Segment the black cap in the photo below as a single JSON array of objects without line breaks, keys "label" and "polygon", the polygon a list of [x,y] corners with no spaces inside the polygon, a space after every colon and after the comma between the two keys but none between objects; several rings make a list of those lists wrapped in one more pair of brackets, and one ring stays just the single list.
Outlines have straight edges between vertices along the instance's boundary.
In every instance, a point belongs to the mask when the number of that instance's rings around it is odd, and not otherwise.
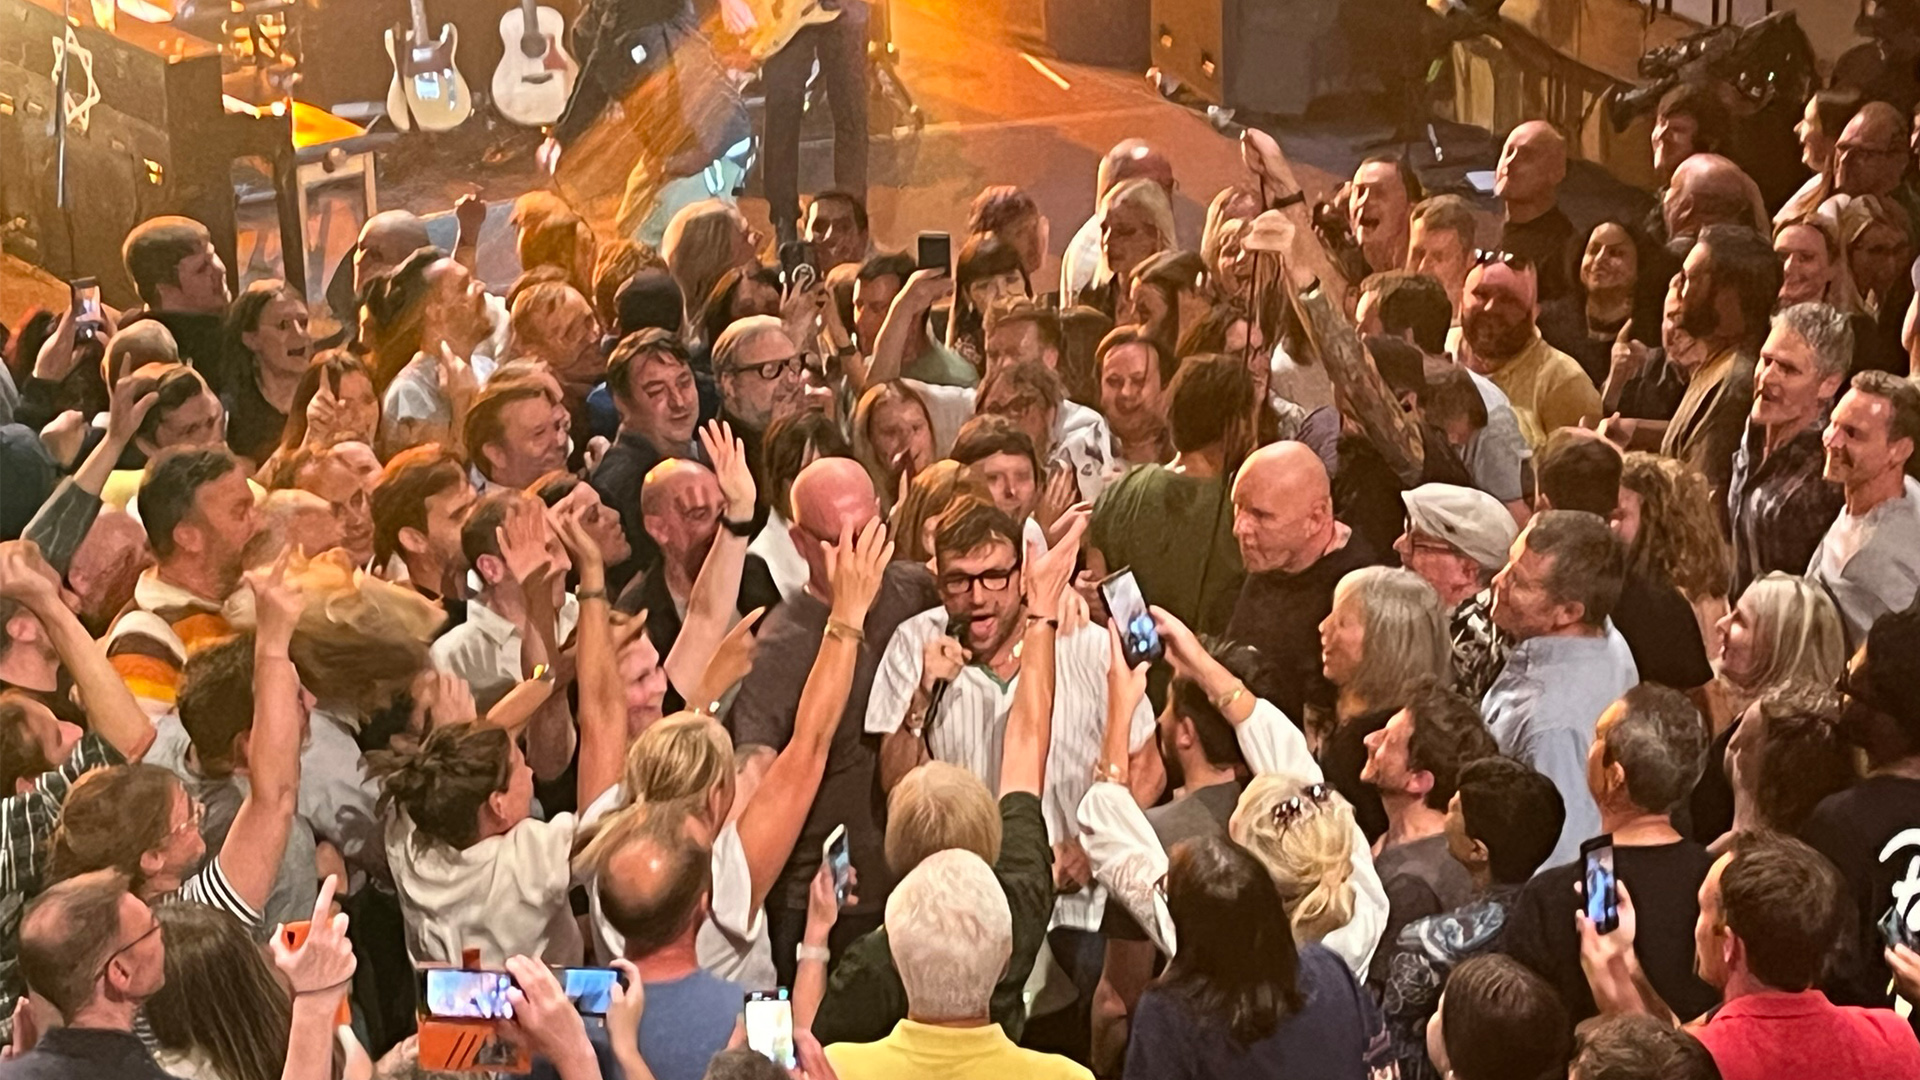
[{"label": "black cap", "polygon": [[682,293],[674,279],[664,270],[645,268],[627,282],[616,292],[615,303],[618,325],[618,335],[623,338],[642,329],[657,328],[677,334],[682,328],[684,320],[684,303]]}]

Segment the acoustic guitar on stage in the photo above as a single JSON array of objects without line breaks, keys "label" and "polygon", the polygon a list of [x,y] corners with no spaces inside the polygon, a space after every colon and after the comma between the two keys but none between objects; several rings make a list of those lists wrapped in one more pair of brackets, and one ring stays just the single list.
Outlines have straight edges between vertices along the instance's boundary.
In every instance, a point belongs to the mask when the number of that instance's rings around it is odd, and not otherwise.
[{"label": "acoustic guitar on stage", "polygon": [[519,5],[506,11],[499,22],[504,54],[492,77],[493,102],[498,111],[509,120],[525,126],[538,126],[554,123],[562,115],[578,74],[578,65],[563,47],[564,16],[552,7],[536,6],[536,0],[520,0]]},{"label": "acoustic guitar on stage", "polygon": [[756,25],[740,37],[739,44],[756,67],[786,47],[799,32],[809,26],[831,22],[839,18],[842,10],[838,0],[747,0],[747,6],[752,10]]},{"label": "acoustic guitar on stage", "polygon": [[429,36],[424,0],[410,0],[411,27],[389,28],[385,34],[386,47],[396,72],[387,95],[388,116],[399,130],[447,131],[462,124],[473,111],[471,92],[455,63],[459,31],[451,24],[442,24],[437,38]]}]

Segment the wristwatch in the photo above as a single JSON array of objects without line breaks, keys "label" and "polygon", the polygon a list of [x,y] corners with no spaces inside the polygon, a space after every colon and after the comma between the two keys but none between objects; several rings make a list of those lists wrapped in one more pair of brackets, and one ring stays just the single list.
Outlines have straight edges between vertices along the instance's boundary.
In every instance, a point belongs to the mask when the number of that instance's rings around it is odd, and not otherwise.
[{"label": "wristwatch", "polygon": [[753,520],[751,516],[743,522],[736,522],[727,518],[722,514],[720,520],[722,526],[731,534],[738,537],[751,539],[755,532]]}]

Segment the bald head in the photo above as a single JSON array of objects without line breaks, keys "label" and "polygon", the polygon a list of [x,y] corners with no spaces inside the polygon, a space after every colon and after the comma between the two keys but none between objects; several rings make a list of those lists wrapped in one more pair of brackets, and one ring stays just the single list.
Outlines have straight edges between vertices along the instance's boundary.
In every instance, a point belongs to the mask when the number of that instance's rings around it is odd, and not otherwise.
[{"label": "bald head", "polygon": [[802,469],[791,488],[791,538],[809,567],[811,584],[820,595],[830,595],[830,581],[821,544],[846,533],[857,533],[879,514],[879,505],[872,479],[863,466],[852,458],[820,458]]},{"label": "bald head", "polygon": [[1567,172],[1567,146],[1563,137],[1549,124],[1542,121],[1530,121],[1517,126],[1507,138],[1495,175],[1495,194],[1507,204],[1509,218],[1518,221],[1530,220],[1549,209],[1557,200],[1557,191]]},{"label": "bald head", "polygon": [[1767,232],[1764,204],[1757,185],[1736,163],[1719,154],[1695,154],[1688,157],[1677,167],[1664,197],[1663,214],[1670,237],[1697,235],[1701,228],[1717,224],[1742,225]]},{"label": "bald head", "polygon": [[1247,458],[1233,487],[1234,520],[1233,531],[1248,573],[1279,571],[1296,573],[1312,565],[1330,548],[1333,532],[1330,481],[1323,462],[1308,446],[1295,440],[1268,444]]},{"label": "bald head", "polygon": [[283,489],[269,492],[256,508],[257,529],[244,554],[245,566],[252,567],[270,565],[291,544],[297,542],[309,553],[316,553],[340,546],[344,541],[343,525],[334,512],[333,504],[320,495],[303,489]]},{"label": "bald head", "polygon": [[1898,186],[1906,170],[1910,156],[1906,137],[1907,125],[1902,113],[1888,102],[1874,101],[1864,105],[1847,124],[1836,143],[1835,162],[1835,188],[1839,193],[1853,196],[1889,194]]},{"label": "bald head", "polygon": [[696,933],[703,920],[711,885],[711,853],[702,831],[686,800],[635,805],[609,819],[603,839],[596,840],[593,852],[599,899],[608,924],[625,939],[625,957],[638,961]]},{"label": "bald head", "polygon": [[1126,139],[1115,145],[1100,162],[1097,180],[1097,195],[1103,197],[1112,187],[1125,180],[1141,177],[1153,180],[1170,194],[1175,186],[1170,159],[1141,139]]},{"label": "bald head", "polygon": [[106,506],[98,514],[70,561],[66,577],[73,595],[69,599],[74,610],[89,627],[104,626],[130,601],[139,576],[153,561],[145,530],[132,516],[117,508]]},{"label": "bald head", "polygon": [[362,227],[354,253],[354,286],[357,295],[373,275],[395,268],[415,251],[430,245],[426,224],[417,216],[404,210],[390,210],[374,214]]},{"label": "bald head", "polygon": [[699,462],[681,458],[667,458],[647,473],[642,486],[640,502],[644,528],[660,547],[665,557],[679,562],[696,572],[715,536],[724,506],[724,497],[713,473]]}]

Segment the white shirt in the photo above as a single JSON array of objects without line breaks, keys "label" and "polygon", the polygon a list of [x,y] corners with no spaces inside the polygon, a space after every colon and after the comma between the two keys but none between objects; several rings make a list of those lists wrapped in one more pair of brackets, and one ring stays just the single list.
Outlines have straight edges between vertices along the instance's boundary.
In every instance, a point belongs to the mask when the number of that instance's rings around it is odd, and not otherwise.
[{"label": "white shirt", "polygon": [[[921,395],[927,404],[935,451],[943,456],[949,453],[961,427],[975,415],[977,391],[974,387],[940,386],[902,378],[903,383]],[[1110,445],[1111,435],[1106,420],[1098,411],[1064,398],[1057,411],[1051,439],[1057,448],[1076,432],[1091,429],[1102,447]]]},{"label": "white shirt", "polygon": [[301,780],[298,797],[298,812],[320,838],[339,848],[357,884],[369,872],[386,877],[386,859],[380,819],[376,809],[380,794],[379,785],[369,775],[350,720],[324,707],[311,710],[310,735],[301,755]]},{"label": "white shirt", "polygon": [[[1122,784],[1092,783],[1078,809],[1084,844],[1097,880],[1132,914],[1164,954],[1172,955],[1177,947],[1174,926],[1160,885],[1168,869],[1168,858],[1146,816]],[[1368,842],[1356,822],[1353,828],[1350,861],[1355,904],[1349,922],[1325,936],[1321,943],[1342,958],[1357,978],[1364,979],[1387,921],[1389,903],[1374,866]],[[1303,734],[1277,707],[1257,698],[1252,713],[1235,731],[1245,757],[1255,775],[1281,774],[1308,784],[1325,782],[1323,773],[1309,751]]]},{"label": "white shirt", "polygon": [[[1108,637],[1102,627],[1090,625],[1060,637],[1056,644],[1054,714],[1042,808],[1051,841],[1057,843],[1080,835],[1076,814],[1102,752],[1106,720],[1106,674],[1110,658]],[[997,799],[1005,730],[1018,682],[1018,673],[1004,685],[983,665],[968,665],[949,686],[926,740],[932,758],[957,765],[979,776]],[[924,644],[943,633],[949,613],[938,606],[901,623],[886,648],[874,678],[863,728],[870,734],[890,734],[899,728],[922,675]],[[1104,905],[1104,890],[1091,888],[1057,898],[1053,924],[1097,931]],[[1154,738],[1154,715],[1144,698],[1132,714],[1129,749],[1136,752]]]},{"label": "white shirt", "polygon": [[[753,907],[751,875],[735,822],[728,822],[715,838],[711,854],[711,884],[708,916],[696,933],[696,957],[702,969],[715,976],[748,987],[771,988],[778,984],[764,907]],[[602,910],[596,883],[589,883],[587,892],[596,948],[603,963],[624,954],[624,937],[609,925]],[[583,827],[594,823],[628,801],[618,786],[600,795],[582,817]]]},{"label": "white shirt", "polygon": [[1902,496],[1884,501],[1863,515],[1852,515],[1843,508],[1829,528],[1810,561],[1806,576],[1829,591],[1846,625],[1849,641],[1857,648],[1874,621],[1884,614],[1911,606],[1920,587],[1920,481],[1906,477]]},{"label": "white shirt", "polygon": [[1101,264],[1100,221],[1097,213],[1088,218],[1072,237],[1062,255],[1060,289],[1060,302],[1064,306],[1072,302],[1073,298],[1093,285]]},{"label": "white shirt", "polygon": [[1532,456],[1508,397],[1492,381],[1465,367],[1486,408],[1487,426],[1471,435],[1462,457],[1477,485],[1502,502],[1517,501],[1525,495],[1522,486],[1522,463]]},{"label": "white shirt", "polygon": [[578,825],[575,814],[559,814],[550,821],[525,819],[504,834],[487,838],[461,851],[431,839],[416,843],[416,829],[404,811],[395,809],[386,827],[386,850],[401,904],[409,955],[414,963],[460,964],[465,948],[478,948],[481,965],[499,969],[512,954],[538,957],[551,964],[578,966],[583,959],[583,942],[566,896],[573,882],[570,860]]},{"label": "white shirt", "polygon": [[[466,622],[446,633],[429,648],[435,668],[460,676],[470,685],[477,706],[484,713],[522,679],[521,638],[514,623],[495,612],[477,598],[468,602]],[[564,641],[573,633],[579,614],[577,598],[568,593],[559,609],[557,623],[557,640]]]},{"label": "white shirt", "polygon": [[749,544],[748,555],[758,555],[766,565],[782,599],[790,599],[804,590],[810,577],[810,568],[792,540],[789,521],[776,509],[770,509],[767,523]]}]

